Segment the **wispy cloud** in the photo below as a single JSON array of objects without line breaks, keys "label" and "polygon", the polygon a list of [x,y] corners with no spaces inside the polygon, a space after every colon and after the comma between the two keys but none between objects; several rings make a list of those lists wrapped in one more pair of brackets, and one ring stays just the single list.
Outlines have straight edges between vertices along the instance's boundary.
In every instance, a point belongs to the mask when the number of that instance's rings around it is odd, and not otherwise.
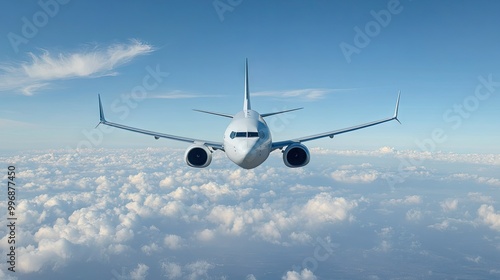
[{"label": "wispy cloud", "polygon": [[308,100],[312,101],[321,99],[325,98],[326,95],[334,93],[350,91],[354,89],[339,89],[317,88],[308,88],[306,89],[283,90],[271,91],[264,91],[252,93],[252,96],[262,96],[280,98],[299,98],[303,100]]},{"label": "wispy cloud", "polygon": [[33,128],[36,126],[33,124],[24,122],[8,119],[6,119],[0,118],[0,129],[4,129],[20,127],[29,128]]},{"label": "wispy cloud", "polygon": [[149,98],[158,99],[181,99],[200,98],[212,98],[225,97],[225,95],[215,95],[203,94],[195,93],[179,90],[175,90],[168,92],[150,96]]},{"label": "wispy cloud", "polygon": [[96,46],[89,50],[85,50],[78,52],[54,54],[47,50],[43,50],[41,54],[29,53],[30,61],[18,63],[0,64],[0,91],[13,91],[21,93],[25,95],[32,95],[39,91],[48,88],[54,81],[77,78],[92,78],[112,75],[116,75],[115,69],[140,55],[144,55],[153,51],[153,46],[134,39],[127,43],[115,44],[105,47],[100,47]]}]

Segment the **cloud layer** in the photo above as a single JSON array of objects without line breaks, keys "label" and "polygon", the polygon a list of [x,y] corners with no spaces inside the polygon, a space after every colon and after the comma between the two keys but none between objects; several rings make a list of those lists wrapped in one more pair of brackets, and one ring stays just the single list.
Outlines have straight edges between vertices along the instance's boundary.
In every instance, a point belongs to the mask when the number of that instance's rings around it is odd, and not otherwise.
[{"label": "cloud layer", "polygon": [[[498,213],[494,206],[499,198],[495,187],[485,181],[465,180],[462,187],[450,174],[465,172],[495,178],[496,165],[467,164],[452,171],[427,166],[408,170],[409,174],[405,183],[390,187],[387,181],[399,159],[394,153],[384,152],[368,156],[346,151],[313,151],[314,160],[305,168],[289,169],[284,166],[279,155],[273,154],[265,165],[253,170],[238,169],[229,162],[222,153],[215,153],[212,165],[204,170],[186,167],[182,157],[184,150],[162,149],[45,151],[1,158],[5,162],[12,162],[18,168],[17,179],[21,189],[17,202],[18,221],[22,225],[17,231],[18,274],[41,279],[78,272],[88,278],[96,277],[134,279],[262,279],[309,279],[348,278],[352,279],[387,278],[404,273],[425,274],[445,266],[450,268],[446,275],[459,275],[472,266],[476,275],[487,277],[497,266],[500,246],[496,237],[500,231]],[[348,170],[350,178],[365,178],[363,174],[372,173],[378,176],[369,180],[338,180],[332,173]],[[381,271],[379,260],[386,260],[398,267],[398,274],[391,274],[394,270]],[[7,253],[7,233],[2,228],[1,253]],[[448,263],[444,260],[460,258],[463,262]],[[347,267],[351,269],[336,271],[333,267]],[[421,169],[429,170],[423,178]],[[413,259],[410,265],[402,260]],[[1,271],[7,271],[4,263]]]}]

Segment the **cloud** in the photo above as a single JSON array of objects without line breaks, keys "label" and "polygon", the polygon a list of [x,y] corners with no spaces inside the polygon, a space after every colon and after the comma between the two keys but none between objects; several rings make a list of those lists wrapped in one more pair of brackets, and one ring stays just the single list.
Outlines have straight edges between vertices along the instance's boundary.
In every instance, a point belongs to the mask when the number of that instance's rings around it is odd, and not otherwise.
[{"label": "cloud", "polygon": [[161,262],[161,267],[163,274],[168,279],[185,279],[190,279],[194,280],[199,279],[213,279],[208,277],[208,271],[214,268],[214,265],[204,260],[193,262],[185,265],[181,265],[177,263],[165,261]]},{"label": "cloud", "polygon": [[183,240],[180,236],[174,235],[166,235],[164,239],[164,243],[169,249],[174,250],[180,249],[183,245]]},{"label": "cloud", "polygon": [[138,264],[137,268],[130,272],[130,279],[135,280],[145,280],[147,276],[149,268],[147,265],[141,263],[139,264]]},{"label": "cloud", "polygon": [[391,147],[382,147],[376,150],[333,150],[321,148],[311,148],[309,152],[316,154],[328,154],[332,155],[355,156],[393,157],[400,160],[404,167],[409,167],[413,166],[418,167],[422,166],[426,163],[438,161],[439,162],[476,164],[496,166],[500,165],[500,154],[478,154],[472,153],[466,154],[462,154],[450,152],[442,152],[440,151],[431,153],[417,150],[397,150]]},{"label": "cloud", "polygon": [[396,199],[392,199],[382,202],[383,204],[396,205],[413,205],[422,203],[422,199],[421,196],[417,195],[412,195],[410,196],[405,196],[405,198]]},{"label": "cloud", "polygon": [[422,212],[420,210],[416,209],[410,209],[406,214],[406,220],[411,221],[417,221],[421,219],[422,217]]},{"label": "cloud", "polygon": [[197,239],[201,241],[209,241],[213,239],[215,234],[213,230],[208,229],[204,229],[196,234]]},{"label": "cloud", "polygon": [[0,65],[0,91],[14,91],[19,92],[25,95],[32,95],[51,86],[55,81],[78,78],[94,78],[103,76],[116,75],[116,68],[130,61],[136,57],[154,51],[152,46],[137,40],[132,40],[127,43],[114,44],[106,47],[95,47],[78,52],[54,54],[47,50],[45,50],[40,54],[29,53],[30,61],[15,64],[4,64]]},{"label": "cloud", "polygon": [[301,212],[305,219],[311,223],[320,223],[331,222],[333,223],[343,221],[349,218],[349,211],[357,206],[357,202],[348,200],[343,197],[333,197],[328,193],[320,193],[313,198],[307,201],[307,202],[302,208]]},{"label": "cloud", "polygon": [[148,96],[148,98],[157,99],[182,99],[201,98],[213,98],[226,97],[226,95],[218,95],[202,94],[179,90],[174,90],[172,91]]},{"label": "cloud", "polygon": [[282,280],[316,280],[317,278],[314,274],[313,272],[306,268],[307,269],[303,269],[300,273],[295,271],[288,271],[282,278]]},{"label": "cloud", "polygon": [[72,244],[63,238],[56,241],[44,240],[39,242],[37,247],[30,245],[26,247],[22,247],[18,249],[19,255],[22,256],[23,261],[18,263],[17,269],[22,273],[38,272],[44,265],[51,265],[53,269],[60,267],[65,265],[66,261],[72,257]]},{"label": "cloud", "polygon": [[470,192],[466,195],[473,201],[483,203],[487,203],[491,204],[495,202],[491,196],[482,195],[481,193],[475,192]]},{"label": "cloud", "polygon": [[175,263],[167,262],[163,262],[161,265],[162,270],[165,275],[166,275],[167,279],[177,279],[181,277],[182,275],[182,268],[179,264]]},{"label": "cloud", "polygon": [[443,210],[443,211],[448,212],[456,210],[458,205],[458,199],[448,199],[446,200],[441,202],[440,205]]},{"label": "cloud", "polygon": [[480,207],[477,211],[479,219],[481,220],[481,222],[487,225],[491,228],[495,230],[500,231],[500,214],[496,214],[494,207],[491,205],[482,204]]},{"label": "cloud", "polygon": [[331,176],[332,178],[337,181],[347,183],[370,183],[374,181],[378,178],[380,174],[378,171],[372,170],[365,171],[349,170],[337,170],[333,172],[332,171]]},{"label": "cloud", "polygon": [[500,186],[500,179],[491,177],[481,176],[475,174],[463,173],[455,173],[446,177],[447,180],[452,180],[457,181],[455,180],[466,181],[474,181],[478,183],[483,184],[494,186]]},{"label": "cloud", "polygon": [[307,89],[284,90],[270,91],[266,91],[256,92],[252,93],[252,96],[260,96],[280,98],[299,98],[305,100],[310,100],[312,101],[322,99],[328,94],[339,92],[349,91],[353,89],[338,89],[316,88],[305,88]]},{"label": "cloud", "polygon": [[209,263],[206,261],[196,261],[196,262],[186,265],[185,267],[189,274],[188,278],[191,279],[195,280],[196,279],[200,279],[202,275],[206,278],[208,270],[209,270],[215,267],[214,265]]},{"label": "cloud", "polygon": [[335,180],[340,182],[353,184],[362,183],[370,183],[378,179],[382,174],[378,171],[372,168],[371,164],[367,163],[364,163],[359,165],[344,165],[339,167],[339,170],[335,170],[335,171],[331,173],[331,177]]},{"label": "cloud", "polygon": [[[0,160],[17,163],[23,191],[18,198],[18,219],[22,224],[17,233],[20,278],[53,279],[54,274],[68,276],[83,271],[90,273],[96,265],[118,270],[125,264],[122,275],[128,279],[145,277],[153,279],[212,279],[262,277],[260,271],[271,271],[268,278],[296,277],[291,279],[306,279],[312,277],[328,279],[327,268],[332,262],[354,269],[377,265],[371,258],[385,253],[389,257],[411,257],[416,265],[410,268],[428,267],[429,261],[441,264],[439,256],[446,255],[456,259],[482,256],[480,263],[488,263],[496,248],[495,230],[499,230],[500,215],[493,207],[496,188],[481,188],[481,193],[469,191],[479,185],[469,184],[467,188],[443,188],[438,176],[425,179],[429,185],[422,186],[422,180],[411,181],[392,192],[361,182],[344,185],[333,182],[330,175],[333,170],[375,170],[382,174],[397,161],[390,149],[350,161],[351,164],[341,165],[331,159],[331,154],[316,154],[319,164],[313,164],[296,172],[283,166],[278,157],[249,172],[233,167],[220,152],[220,161],[205,169],[191,169],[182,163],[168,164],[183,156],[183,151],[163,148],[144,149],[99,149],[82,152],[59,150],[26,152],[16,156],[0,156]],[[336,248],[328,262],[318,262],[318,269],[307,272],[302,262],[306,257],[317,258],[318,238],[333,232]],[[454,230],[456,234],[449,235],[451,244],[456,244],[456,250],[450,252],[446,244],[427,243],[426,238],[442,237],[445,230]],[[292,273],[277,269],[275,261],[278,253],[280,258],[279,265],[295,264],[303,266]],[[438,165],[431,167],[442,177],[450,174],[449,166]],[[477,245],[472,250],[454,239],[465,236]],[[1,254],[7,254],[7,235],[0,239]],[[111,279],[114,273],[98,270],[98,277]],[[473,165],[457,165],[466,171]],[[339,272],[339,279],[350,277]],[[247,252],[244,259],[240,259],[241,252]],[[442,215],[460,216],[454,219]],[[417,249],[410,244],[420,244]],[[382,213],[379,208],[389,209]]]},{"label": "cloud", "polygon": [[[442,222],[427,226],[430,228],[436,229],[440,231],[443,231],[449,228],[450,228],[450,221],[448,220],[443,220]],[[454,226],[452,229],[456,229]]]},{"label": "cloud", "polygon": [[290,235],[290,239],[296,242],[301,243],[307,244],[307,243],[311,242],[312,238],[309,234],[303,232],[295,233],[297,232],[292,232]]}]

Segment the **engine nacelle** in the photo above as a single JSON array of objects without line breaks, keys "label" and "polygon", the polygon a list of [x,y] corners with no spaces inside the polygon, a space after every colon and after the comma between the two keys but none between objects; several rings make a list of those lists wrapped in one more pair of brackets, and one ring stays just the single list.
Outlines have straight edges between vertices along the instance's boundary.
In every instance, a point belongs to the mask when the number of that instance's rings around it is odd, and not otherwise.
[{"label": "engine nacelle", "polygon": [[211,163],[212,157],[212,151],[205,145],[199,145],[196,144],[189,146],[185,153],[185,160],[188,165],[192,167],[198,168],[202,168],[206,167]]},{"label": "engine nacelle", "polygon": [[286,166],[291,167],[291,168],[302,167],[308,164],[310,160],[310,154],[306,146],[303,145],[298,143],[295,143],[288,146],[283,153],[283,160]]}]

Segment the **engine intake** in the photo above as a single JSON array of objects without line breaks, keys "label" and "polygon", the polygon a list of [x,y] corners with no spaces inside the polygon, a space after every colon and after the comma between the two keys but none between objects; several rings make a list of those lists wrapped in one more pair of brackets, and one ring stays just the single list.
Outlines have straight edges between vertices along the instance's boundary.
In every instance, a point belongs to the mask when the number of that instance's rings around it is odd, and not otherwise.
[{"label": "engine intake", "polygon": [[188,165],[192,167],[201,168],[207,167],[211,162],[212,158],[212,151],[205,145],[199,145],[193,144],[195,145],[192,145],[186,150],[185,155],[185,160]]},{"label": "engine intake", "polygon": [[283,153],[283,160],[286,166],[293,168],[300,167],[302,167],[308,164],[310,160],[310,154],[306,146],[303,145],[298,143],[294,143],[294,144],[289,145]]}]

